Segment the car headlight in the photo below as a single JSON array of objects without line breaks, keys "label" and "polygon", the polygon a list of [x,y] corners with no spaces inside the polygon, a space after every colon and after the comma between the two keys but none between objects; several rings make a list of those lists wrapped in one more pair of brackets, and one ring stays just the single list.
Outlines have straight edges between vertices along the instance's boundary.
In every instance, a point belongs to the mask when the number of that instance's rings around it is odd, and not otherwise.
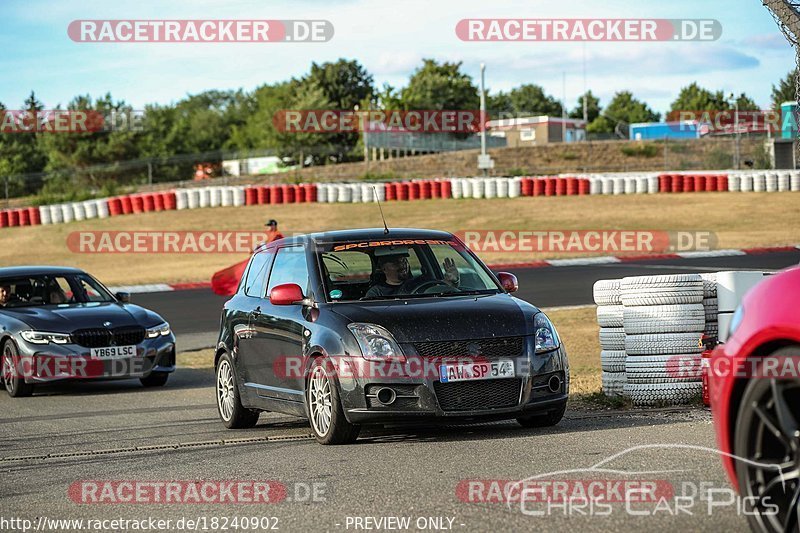
[{"label": "car headlight", "polygon": [[168,323],[163,323],[159,325],[152,328],[147,329],[146,334],[147,338],[151,339],[156,338],[160,336],[168,336],[171,332],[170,327]]},{"label": "car headlight", "polygon": [[534,323],[536,350],[536,354],[545,353],[557,349],[560,344],[560,340],[554,326],[544,313],[540,312],[534,316]]},{"label": "car headlight", "polygon": [[70,344],[71,339],[69,334],[48,332],[32,331],[24,331],[20,333],[24,340],[32,344],[46,345],[50,343],[57,344]]},{"label": "car headlight", "polygon": [[728,333],[727,337],[729,338],[733,335],[735,330],[739,327],[743,320],[744,316],[744,309],[743,305],[739,305],[735,311],[733,315],[729,324]]},{"label": "car headlight", "polygon": [[405,359],[398,345],[389,331],[382,327],[377,325],[366,323],[352,323],[347,326],[355,337],[361,349],[364,358],[370,360]]}]

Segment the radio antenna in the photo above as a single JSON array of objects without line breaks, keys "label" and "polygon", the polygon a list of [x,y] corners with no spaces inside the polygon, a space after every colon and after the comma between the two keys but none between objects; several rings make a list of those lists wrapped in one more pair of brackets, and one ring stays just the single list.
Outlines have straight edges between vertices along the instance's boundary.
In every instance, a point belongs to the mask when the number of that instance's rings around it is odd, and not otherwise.
[{"label": "radio antenna", "polygon": [[383,213],[381,204],[378,196],[376,187],[373,185],[372,187],[376,202],[378,203],[379,208],[384,227],[384,234],[389,234],[389,230]]}]

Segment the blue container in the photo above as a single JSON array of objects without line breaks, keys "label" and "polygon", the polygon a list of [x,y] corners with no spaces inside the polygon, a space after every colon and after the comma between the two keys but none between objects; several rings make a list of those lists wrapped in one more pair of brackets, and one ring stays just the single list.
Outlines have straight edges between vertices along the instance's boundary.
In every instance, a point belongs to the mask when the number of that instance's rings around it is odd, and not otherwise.
[{"label": "blue container", "polygon": [[674,139],[698,138],[700,134],[697,122],[655,122],[653,123],[635,123],[630,125],[629,130],[629,136],[631,140],[654,140],[667,138]]}]

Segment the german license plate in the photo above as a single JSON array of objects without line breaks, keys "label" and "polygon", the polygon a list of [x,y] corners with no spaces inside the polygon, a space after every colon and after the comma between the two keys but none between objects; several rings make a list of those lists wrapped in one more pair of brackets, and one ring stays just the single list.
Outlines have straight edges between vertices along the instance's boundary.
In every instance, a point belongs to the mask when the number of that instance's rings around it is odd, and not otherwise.
[{"label": "german license plate", "polygon": [[491,362],[463,363],[444,365],[440,365],[440,381],[444,383],[460,381],[511,378],[515,377],[514,364],[513,360],[500,360]]},{"label": "german license plate", "polygon": [[136,356],[136,345],[130,345],[128,346],[116,346],[100,348],[92,348],[90,351],[91,358],[100,359],[107,359],[130,358]]}]

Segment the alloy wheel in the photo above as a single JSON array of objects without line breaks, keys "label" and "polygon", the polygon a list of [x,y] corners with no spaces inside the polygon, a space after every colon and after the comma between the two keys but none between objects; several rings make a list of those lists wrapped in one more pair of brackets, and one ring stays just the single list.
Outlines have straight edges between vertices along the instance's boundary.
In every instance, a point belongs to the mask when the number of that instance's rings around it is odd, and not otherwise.
[{"label": "alloy wheel", "polygon": [[752,411],[743,427],[736,429],[746,435],[745,458],[752,461],[740,466],[744,469],[741,486],[743,496],[749,497],[759,514],[753,518],[761,531],[800,531],[800,445],[800,382],[773,379],[756,384],[746,408]]},{"label": "alloy wheel", "polygon": [[6,344],[3,349],[2,356],[2,380],[7,391],[12,393],[13,389],[13,382],[14,372],[13,354],[10,346]]},{"label": "alloy wheel", "polygon": [[235,397],[233,373],[230,365],[227,360],[222,360],[219,365],[217,373],[217,399],[219,411],[222,417],[225,421],[229,421],[233,417]]},{"label": "alloy wheel", "polygon": [[332,407],[331,382],[322,366],[316,366],[313,371],[309,381],[308,397],[312,424],[318,435],[325,436],[330,429],[332,416]]}]

